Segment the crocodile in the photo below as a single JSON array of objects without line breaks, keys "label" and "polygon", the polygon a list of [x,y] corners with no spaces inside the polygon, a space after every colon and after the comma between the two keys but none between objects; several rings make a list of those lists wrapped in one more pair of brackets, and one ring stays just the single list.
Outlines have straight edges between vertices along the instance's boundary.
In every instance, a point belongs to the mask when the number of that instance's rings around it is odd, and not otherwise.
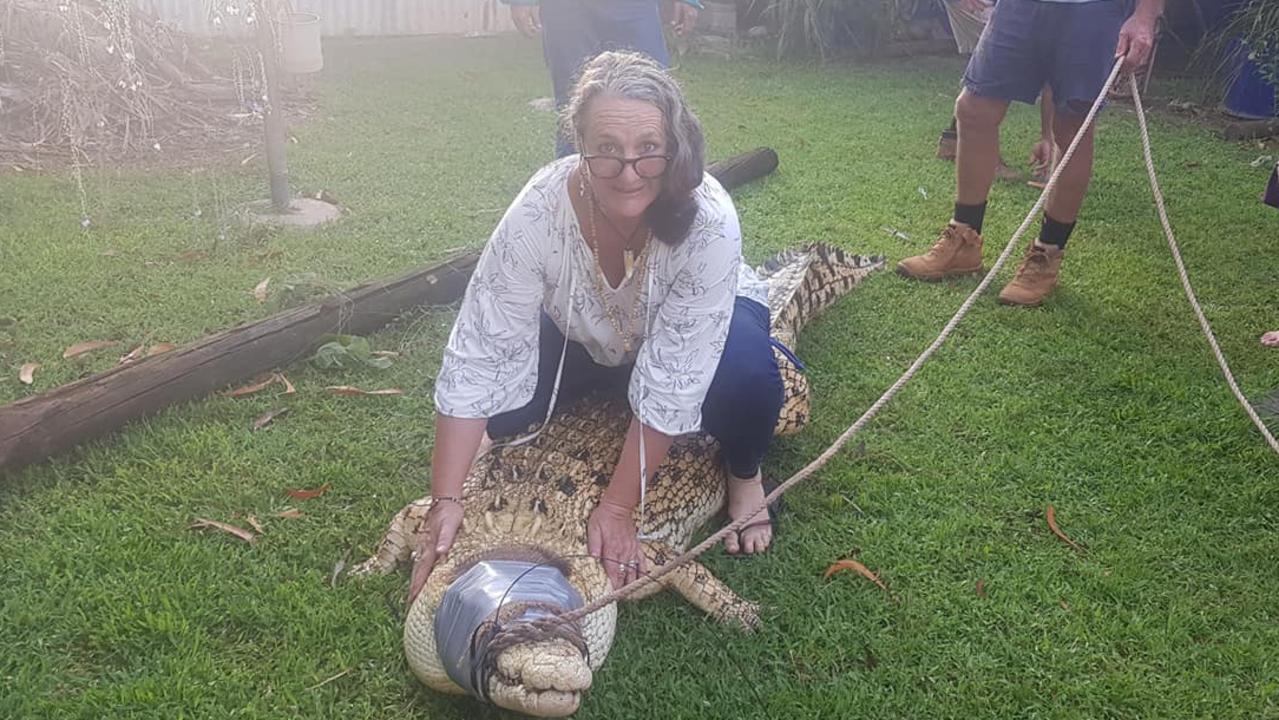
[{"label": "crocodile", "polygon": [[[463,485],[464,518],[451,551],[438,563],[405,617],[404,646],[410,669],[425,686],[446,693],[472,693],[503,708],[534,716],[559,717],[575,713],[609,651],[616,631],[617,605],[613,602],[584,617],[571,633],[504,643],[498,651],[486,653],[486,670],[471,682],[450,674],[438,643],[441,604],[450,588],[480,564],[509,561],[555,573],[586,604],[612,589],[599,561],[587,554],[587,520],[610,478],[632,415],[625,398],[595,394],[557,411],[530,443],[497,447],[476,459]],[[718,442],[705,432],[679,437],[648,485],[643,513],[635,516],[649,567],[663,566],[690,546],[697,531],[726,507],[726,478]],[[772,337],[782,346],[793,347],[799,330],[816,315],[884,265],[884,258],[855,255],[822,243],[783,252],[757,269],[768,285]],[[750,631],[759,625],[759,606],[739,596],[698,562],[683,565],[628,599],[643,599],[665,588],[673,590],[716,620]],[[409,562],[433,501],[429,496],[412,502],[395,516],[373,556],[353,569],[353,574],[388,573]],[[774,346],[784,385],[784,404],[774,433],[779,436],[797,433],[810,417],[810,385],[793,355]],[[488,630],[530,608],[513,599],[486,619]]]}]

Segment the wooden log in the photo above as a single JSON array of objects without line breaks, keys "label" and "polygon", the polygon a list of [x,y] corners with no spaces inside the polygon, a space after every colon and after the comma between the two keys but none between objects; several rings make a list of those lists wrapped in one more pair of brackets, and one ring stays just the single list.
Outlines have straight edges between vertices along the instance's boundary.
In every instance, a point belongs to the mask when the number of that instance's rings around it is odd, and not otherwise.
[{"label": "wooden log", "polygon": [[118,430],[127,423],[145,417],[180,402],[196,399],[230,384],[286,364],[308,354],[327,333],[367,334],[381,327],[415,305],[449,303],[461,297],[479,256],[471,254],[427,268],[416,270],[388,280],[363,285],[334,296],[213,335],[186,346],[107,371],[0,408],[0,476]]},{"label": "wooden log", "polygon": [[770,148],[762,147],[710,165],[707,169],[725,188],[730,190],[772,173],[778,166],[779,160],[776,152]]},{"label": "wooden log", "polygon": [[1225,139],[1235,141],[1279,136],[1279,118],[1269,120],[1243,121],[1229,123],[1222,128],[1222,134]]},{"label": "wooden log", "polygon": [[[416,305],[449,303],[462,296],[479,256],[470,254],[392,278],[362,285],[340,294],[213,335],[172,351],[126,365],[0,407],[0,478],[88,441],[111,434],[130,422],[289,363],[310,353],[324,335],[335,332],[363,335],[375,331]],[[779,164],[775,150],[761,148],[714,164],[706,169],[729,190],[773,172]]]}]

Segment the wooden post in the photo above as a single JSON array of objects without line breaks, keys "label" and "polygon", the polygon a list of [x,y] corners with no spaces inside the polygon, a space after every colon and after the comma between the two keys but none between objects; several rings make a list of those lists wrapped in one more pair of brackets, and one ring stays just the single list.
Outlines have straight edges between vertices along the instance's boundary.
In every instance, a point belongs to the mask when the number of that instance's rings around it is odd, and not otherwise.
[{"label": "wooden post", "polygon": [[275,212],[281,214],[288,211],[290,199],[286,153],[286,133],[283,113],[284,99],[280,86],[277,48],[271,24],[277,22],[272,0],[254,0],[256,33],[258,48],[263,60],[266,89],[266,99],[264,113],[266,159],[268,165],[271,200]]},{"label": "wooden post", "polygon": [[198,398],[226,386],[299,359],[310,353],[324,335],[335,332],[362,334],[371,333],[415,305],[450,303],[461,297],[479,256],[471,254],[431,267],[362,286],[317,302],[282,312],[268,318],[219,333],[172,351],[126,365],[0,407],[0,476],[120,429],[127,423],[152,414],[177,403]]}]

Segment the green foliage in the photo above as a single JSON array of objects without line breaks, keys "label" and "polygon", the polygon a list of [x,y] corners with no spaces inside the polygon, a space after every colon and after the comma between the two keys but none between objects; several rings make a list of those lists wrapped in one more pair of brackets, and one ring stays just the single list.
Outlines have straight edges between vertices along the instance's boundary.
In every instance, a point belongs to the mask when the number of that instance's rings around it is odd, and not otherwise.
[{"label": "green foliage", "polygon": [[373,356],[370,342],[364,337],[348,335],[331,335],[324,338],[328,340],[318,347],[310,361],[316,366],[325,369],[349,369],[363,365],[379,369],[388,369],[392,363],[390,358]]}]

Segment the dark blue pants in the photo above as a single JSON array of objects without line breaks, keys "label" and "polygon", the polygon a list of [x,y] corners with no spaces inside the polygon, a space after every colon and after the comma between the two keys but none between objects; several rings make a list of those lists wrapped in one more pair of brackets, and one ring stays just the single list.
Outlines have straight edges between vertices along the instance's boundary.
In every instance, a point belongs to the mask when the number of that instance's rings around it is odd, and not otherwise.
[{"label": "dark blue pants", "polygon": [[[721,442],[730,469],[735,476],[745,478],[755,475],[771,441],[783,399],[783,386],[769,334],[769,313],[767,308],[754,301],[739,297],[736,301],[724,350],[702,406],[702,428]],[[494,416],[487,424],[489,435],[495,438],[516,435],[541,422],[546,416],[564,338],[559,328],[543,313],[539,338],[540,354],[537,384],[533,399],[524,407]],[[565,407],[593,390],[625,392],[634,365],[608,367],[596,364],[581,344],[570,341],[565,356],[557,407]]]},{"label": "dark blue pants", "polygon": [[[579,70],[585,61],[606,50],[627,49],[643,52],[665,66],[669,64],[669,57],[663,34],[658,2],[654,0],[541,0],[541,15],[544,55],[551,72],[557,110],[566,104]],[[574,152],[571,139],[561,136],[557,137],[557,157],[563,157]]]}]

